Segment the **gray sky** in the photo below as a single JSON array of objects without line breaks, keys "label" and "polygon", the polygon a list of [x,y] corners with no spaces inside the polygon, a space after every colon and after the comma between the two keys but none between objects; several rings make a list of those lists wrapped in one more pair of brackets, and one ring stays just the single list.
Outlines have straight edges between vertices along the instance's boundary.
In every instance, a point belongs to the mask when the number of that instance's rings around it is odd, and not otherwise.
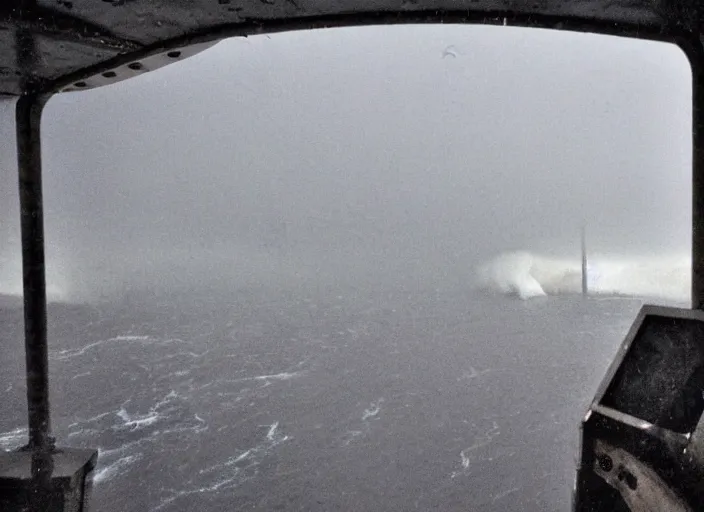
[{"label": "gray sky", "polygon": [[[691,141],[690,70],[683,53],[669,45],[599,36],[513,28],[444,25],[353,28],[281,34],[226,41],[198,56],[133,80],[93,91],[68,94],[52,99],[45,112],[45,173],[49,253],[67,284],[83,293],[97,288],[228,275],[253,278],[321,272],[372,275],[435,273],[466,279],[475,263],[502,250],[521,249],[558,254],[577,250],[579,225],[586,221],[592,245],[599,250],[642,254],[689,251]],[[0,187],[0,258],[16,250],[15,164],[10,105],[3,112],[2,182],[11,185]],[[282,225],[286,225],[285,249],[264,246],[262,240],[276,240]],[[285,255],[293,264],[279,264]]]}]

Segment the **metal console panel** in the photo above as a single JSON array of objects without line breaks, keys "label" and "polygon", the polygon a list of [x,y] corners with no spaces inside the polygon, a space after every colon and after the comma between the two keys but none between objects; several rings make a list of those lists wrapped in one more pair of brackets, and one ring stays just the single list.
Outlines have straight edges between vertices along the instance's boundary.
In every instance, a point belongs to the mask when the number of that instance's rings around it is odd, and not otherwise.
[{"label": "metal console panel", "polygon": [[44,491],[33,486],[33,454],[27,450],[5,453],[0,453],[0,509],[4,512],[21,512],[39,510],[43,512],[89,512],[85,505],[86,495],[90,492],[91,478],[97,459],[97,451],[93,450],[64,448],[55,450],[51,455],[53,470],[50,483],[42,500],[41,508],[37,508],[35,494]]},{"label": "metal console panel", "polygon": [[579,512],[624,511],[699,511],[704,500],[704,420],[704,312],[671,308],[645,306],[638,315],[583,421],[580,460],[577,475],[574,508]]}]

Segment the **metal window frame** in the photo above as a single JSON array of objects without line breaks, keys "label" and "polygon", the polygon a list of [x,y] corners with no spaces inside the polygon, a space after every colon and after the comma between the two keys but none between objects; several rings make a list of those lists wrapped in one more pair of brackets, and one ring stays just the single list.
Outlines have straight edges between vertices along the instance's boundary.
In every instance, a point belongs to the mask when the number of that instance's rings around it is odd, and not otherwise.
[{"label": "metal window frame", "polygon": [[[33,477],[38,488],[46,487],[51,471],[51,456],[55,443],[51,436],[48,370],[47,315],[41,151],[41,117],[44,106],[53,94],[69,90],[79,90],[91,84],[101,85],[119,79],[116,69],[140,71],[146,61],[148,70],[166,64],[183,55],[179,52],[202,48],[225,38],[296,30],[371,25],[410,24],[463,24],[504,25],[588,32],[673,43],[683,51],[690,63],[692,75],[692,256],[691,308],[697,310],[704,310],[704,48],[699,34],[686,27],[643,26],[628,23],[578,19],[552,15],[518,14],[505,9],[494,12],[463,10],[461,11],[365,12],[239,23],[210,29],[144,47],[132,46],[127,52],[108,60],[51,81],[33,80],[32,71],[39,57],[31,30],[18,29],[15,43],[19,69],[23,70],[22,94],[16,102],[16,124],[21,226],[29,441],[27,449],[33,452]],[[104,44],[113,43],[109,36]]]}]

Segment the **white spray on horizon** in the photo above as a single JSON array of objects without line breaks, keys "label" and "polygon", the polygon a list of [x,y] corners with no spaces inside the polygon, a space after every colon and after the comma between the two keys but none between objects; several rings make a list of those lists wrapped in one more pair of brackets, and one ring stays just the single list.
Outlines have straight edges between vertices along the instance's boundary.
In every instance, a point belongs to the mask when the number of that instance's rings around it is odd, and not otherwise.
[{"label": "white spray on horizon", "polygon": [[[681,302],[690,300],[691,258],[687,256],[612,256],[594,255],[589,258],[587,275],[590,295],[616,295],[658,299]],[[581,294],[581,261],[546,257],[526,251],[505,252],[476,268],[476,284],[483,289],[510,295],[515,295],[523,299],[549,295]]]},{"label": "white spray on horizon", "polygon": [[[10,258],[0,254],[0,295],[8,295],[18,297],[23,297],[22,268],[21,258],[19,256]],[[47,262],[46,278],[47,284],[47,300],[59,302],[69,300],[67,280],[63,265],[54,259]]]}]

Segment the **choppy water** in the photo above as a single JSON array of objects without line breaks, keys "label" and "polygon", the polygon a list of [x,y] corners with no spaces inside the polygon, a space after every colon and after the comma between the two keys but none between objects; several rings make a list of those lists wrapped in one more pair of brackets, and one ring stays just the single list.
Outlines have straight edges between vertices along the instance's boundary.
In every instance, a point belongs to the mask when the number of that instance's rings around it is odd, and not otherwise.
[{"label": "choppy water", "polygon": [[[89,307],[54,305],[50,310],[53,427],[60,444],[101,448],[93,505],[103,512],[263,510],[322,511],[561,511],[569,509],[579,420],[641,303],[625,299],[582,300],[578,297],[546,297],[527,302],[457,290],[359,290],[347,288],[326,290],[246,291],[213,294],[197,293]],[[26,441],[21,312],[7,305],[0,308],[1,384],[4,398],[0,419],[0,448],[11,449]]]}]

